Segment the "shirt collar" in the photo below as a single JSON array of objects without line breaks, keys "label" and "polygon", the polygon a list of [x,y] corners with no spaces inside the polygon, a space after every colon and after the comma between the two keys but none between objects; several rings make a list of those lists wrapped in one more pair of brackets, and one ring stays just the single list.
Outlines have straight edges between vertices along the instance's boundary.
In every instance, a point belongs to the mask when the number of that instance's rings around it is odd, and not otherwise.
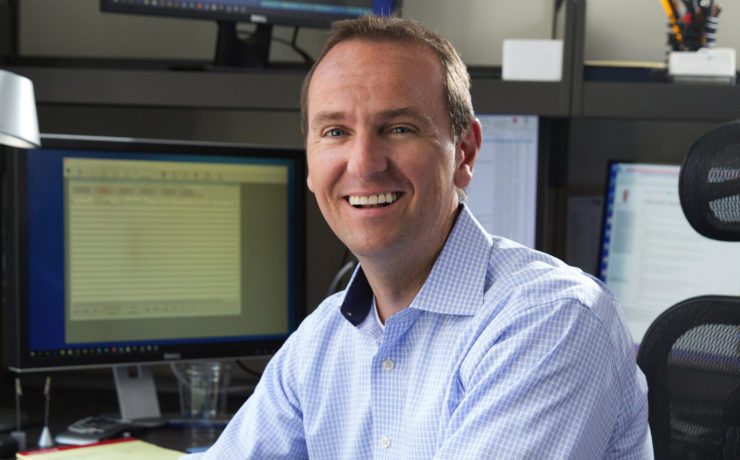
[{"label": "shirt collar", "polygon": [[[472,214],[466,205],[460,204],[460,211],[452,230],[427,279],[419,292],[409,307],[420,310],[443,314],[469,316],[474,314],[483,301],[485,277],[493,241]],[[340,311],[349,322],[357,327],[371,310],[373,294],[362,268],[358,266],[349,284]]]},{"label": "shirt collar", "polygon": [[340,309],[343,316],[351,323],[355,326],[360,325],[369,312],[372,304],[373,293],[362,268],[358,265],[348,285],[345,296]]},{"label": "shirt collar", "polygon": [[474,315],[484,298],[486,273],[493,243],[491,238],[472,214],[466,205],[462,204],[460,213],[443,249],[436,261],[429,276],[409,307],[436,313],[467,316]]}]

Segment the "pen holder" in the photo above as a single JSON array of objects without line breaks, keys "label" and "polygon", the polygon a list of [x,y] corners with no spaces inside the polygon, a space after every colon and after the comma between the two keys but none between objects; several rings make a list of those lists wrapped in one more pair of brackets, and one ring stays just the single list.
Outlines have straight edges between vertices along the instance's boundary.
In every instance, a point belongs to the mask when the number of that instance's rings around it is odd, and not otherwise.
[{"label": "pen holder", "polygon": [[668,76],[674,81],[679,81],[711,83],[734,84],[736,77],[736,53],[734,48],[702,48],[697,51],[671,52],[668,57]]},{"label": "pen holder", "polygon": [[682,51],[682,44],[678,39],[675,34],[671,31],[670,30],[667,34],[667,40],[668,52],[675,51]]}]

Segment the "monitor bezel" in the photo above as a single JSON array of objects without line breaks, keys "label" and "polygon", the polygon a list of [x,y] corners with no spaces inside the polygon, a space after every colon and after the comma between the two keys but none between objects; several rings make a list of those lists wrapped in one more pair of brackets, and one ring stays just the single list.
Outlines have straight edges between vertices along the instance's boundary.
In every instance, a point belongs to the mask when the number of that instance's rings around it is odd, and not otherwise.
[{"label": "monitor bezel", "polygon": [[28,231],[27,198],[25,194],[26,164],[25,149],[12,149],[3,157],[3,200],[2,213],[4,257],[4,332],[9,368],[13,372],[30,372],[95,368],[213,359],[218,360],[269,356],[275,353],[306,315],[305,298],[305,223],[306,202],[305,181],[306,170],[304,149],[295,148],[229,143],[79,136],[42,135],[42,148],[88,151],[157,153],[179,155],[215,155],[231,157],[277,158],[291,160],[295,176],[292,198],[294,202],[293,270],[290,275],[293,279],[292,320],[285,338],[230,341],[213,343],[161,345],[156,352],[98,356],[93,354],[70,357],[31,357],[28,333]]},{"label": "monitor bezel", "polygon": [[[313,28],[329,28],[333,21],[358,17],[355,15],[330,14],[325,12],[313,13],[302,11],[293,11],[277,8],[273,8],[256,5],[247,7],[247,12],[237,12],[190,9],[184,9],[173,7],[161,7],[149,5],[127,3],[114,0],[100,0],[100,10],[106,12],[183,18],[220,21],[225,22],[247,22],[257,24],[314,27]],[[386,15],[396,13],[400,8],[402,0],[391,0],[392,5],[391,10]]]},{"label": "monitor bezel", "polygon": [[605,255],[606,231],[610,200],[609,195],[612,183],[612,176],[611,172],[615,164],[647,165],[668,166],[675,166],[676,163],[656,161],[652,161],[616,159],[608,159],[605,174],[605,180],[602,197],[603,197],[601,219],[600,223],[598,257],[596,275],[599,280],[606,283],[603,267],[603,262]]}]

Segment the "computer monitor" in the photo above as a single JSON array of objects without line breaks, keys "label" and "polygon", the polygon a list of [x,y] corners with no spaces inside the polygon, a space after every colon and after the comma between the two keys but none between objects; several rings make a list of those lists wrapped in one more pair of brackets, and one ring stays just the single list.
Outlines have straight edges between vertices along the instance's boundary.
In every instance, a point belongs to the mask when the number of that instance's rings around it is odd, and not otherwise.
[{"label": "computer monitor", "polygon": [[740,270],[740,245],[708,239],[695,231],[686,220],[679,203],[678,182],[680,166],[672,165],[614,162],[609,166],[600,254],[600,277],[621,303],[634,340],[639,343],[650,325],[663,311],[682,300],[701,295],[740,295],[740,285],[737,275]]},{"label": "computer monitor", "polygon": [[[191,18],[217,21],[219,27],[215,57],[215,65],[220,66],[255,67],[267,67],[273,25],[284,25],[328,28],[333,21],[358,17],[371,14],[390,15],[398,10],[401,0],[288,0],[284,1],[266,0],[202,0],[198,1],[178,0],[100,0],[101,11],[111,12]],[[251,36],[244,40],[237,37],[236,22],[250,22],[256,24],[257,28]]]},{"label": "computer monitor", "polygon": [[[129,398],[126,366],[137,365],[143,381],[151,379],[148,363],[272,355],[304,317],[304,259],[305,163],[303,150],[226,144],[54,136],[43,136],[40,149],[16,150],[4,157],[3,232],[6,343],[11,371],[25,372],[114,366],[120,402]],[[154,417],[158,414],[137,414],[122,405],[123,419]]]},{"label": "computer monitor", "polygon": [[504,115],[476,114],[482,126],[483,135],[481,148],[476,161],[473,180],[466,189],[467,203],[483,227],[491,234],[508,238],[527,246],[534,248],[542,248],[542,233],[538,224],[538,219],[542,214],[541,210],[545,179],[544,168],[540,168],[542,157],[539,140],[540,122],[539,117],[530,115]]}]

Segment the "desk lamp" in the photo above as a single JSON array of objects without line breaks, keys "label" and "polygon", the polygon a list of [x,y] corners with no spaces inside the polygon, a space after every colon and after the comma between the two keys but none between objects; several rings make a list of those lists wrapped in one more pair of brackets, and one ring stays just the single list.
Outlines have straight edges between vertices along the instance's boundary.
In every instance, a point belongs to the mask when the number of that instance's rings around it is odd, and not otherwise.
[{"label": "desk lamp", "polygon": [[[40,139],[33,84],[28,78],[0,69],[0,145],[18,148],[32,148],[40,146]],[[15,427],[15,423],[20,414],[0,409],[0,431]],[[7,442],[0,442],[8,449]]]},{"label": "desk lamp", "polygon": [[31,148],[40,146],[40,139],[33,84],[28,78],[0,69],[0,145],[4,145],[19,148]]}]

